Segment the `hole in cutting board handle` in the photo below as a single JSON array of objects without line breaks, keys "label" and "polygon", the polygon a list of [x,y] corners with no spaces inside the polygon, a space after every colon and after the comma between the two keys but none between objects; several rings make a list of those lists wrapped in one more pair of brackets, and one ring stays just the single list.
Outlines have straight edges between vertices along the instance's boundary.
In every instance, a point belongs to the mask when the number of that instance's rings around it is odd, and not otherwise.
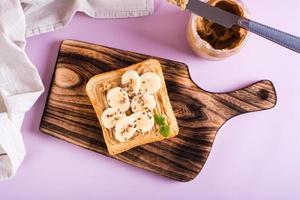
[{"label": "hole in cutting board handle", "polygon": [[258,93],[258,96],[263,100],[267,100],[269,96],[269,92],[268,91],[264,89],[260,89]]}]

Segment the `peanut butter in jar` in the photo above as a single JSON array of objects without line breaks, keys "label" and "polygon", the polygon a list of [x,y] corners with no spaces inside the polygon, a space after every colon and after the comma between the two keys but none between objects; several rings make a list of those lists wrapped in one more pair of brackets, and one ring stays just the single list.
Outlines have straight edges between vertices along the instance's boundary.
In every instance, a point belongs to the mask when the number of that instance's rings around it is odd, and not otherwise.
[{"label": "peanut butter in jar", "polygon": [[[187,29],[187,39],[189,44],[196,54],[207,59],[212,60],[220,60],[230,56],[238,52],[243,46],[249,34],[249,32],[237,26],[234,26],[230,28],[225,27],[210,21],[200,16],[192,14],[190,18],[189,23]],[[239,1],[235,0],[209,0],[208,4],[219,8],[232,13],[243,17],[247,17],[247,11],[243,4]]]}]

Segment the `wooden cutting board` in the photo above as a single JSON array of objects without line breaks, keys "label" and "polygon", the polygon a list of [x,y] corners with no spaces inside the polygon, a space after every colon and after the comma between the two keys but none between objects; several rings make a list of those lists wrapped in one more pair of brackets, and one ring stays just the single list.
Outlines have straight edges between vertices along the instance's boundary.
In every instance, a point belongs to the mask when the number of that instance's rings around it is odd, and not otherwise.
[{"label": "wooden cutting board", "polygon": [[193,179],[199,174],[209,155],[217,132],[224,123],[233,117],[244,113],[269,109],[276,105],[276,93],[272,83],[266,80],[258,82],[246,88],[228,93],[210,93],[198,87],[191,79],[188,68],[185,64],[169,60],[112,48],[71,40],[65,40],[61,45],[57,60],[56,68],[40,127],[41,131],[45,133],[104,155],[109,156],[96,115],[85,91],[86,82],[96,74],[102,73],[131,65],[149,58],[156,58],[161,62],[171,103],[177,119],[180,131],[178,136],[171,139],[145,145],[138,147],[113,157],[124,162],[179,181],[189,181]]}]

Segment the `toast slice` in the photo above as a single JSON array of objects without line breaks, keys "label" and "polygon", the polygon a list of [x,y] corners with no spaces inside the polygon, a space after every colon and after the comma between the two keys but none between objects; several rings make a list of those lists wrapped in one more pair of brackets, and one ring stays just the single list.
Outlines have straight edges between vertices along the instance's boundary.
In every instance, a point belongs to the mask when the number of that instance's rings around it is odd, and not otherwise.
[{"label": "toast slice", "polygon": [[[176,119],[171,106],[162,70],[161,65],[157,60],[153,59],[149,59],[140,63],[135,64],[131,66],[117,70],[96,75],[89,80],[86,87],[87,96],[88,95],[96,113],[100,124],[102,128],[102,132],[108,149],[109,154],[114,155],[121,153],[135,147],[145,144],[153,142],[159,141],[176,136],[178,134],[179,130]],[[156,106],[153,112],[156,114],[164,116],[167,123],[170,128],[170,135],[166,138],[160,134],[160,129],[158,125],[156,125],[149,131],[143,134],[137,134],[126,142],[120,142],[114,138],[114,133],[112,129],[105,128],[101,120],[102,113],[109,107],[106,97],[108,91],[112,88],[116,87],[121,86],[121,78],[124,73],[129,70],[134,70],[140,75],[146,72],[154,72],[160,77],[162,85],[158,92],[157,91],[154,95],[156,102]]]}]

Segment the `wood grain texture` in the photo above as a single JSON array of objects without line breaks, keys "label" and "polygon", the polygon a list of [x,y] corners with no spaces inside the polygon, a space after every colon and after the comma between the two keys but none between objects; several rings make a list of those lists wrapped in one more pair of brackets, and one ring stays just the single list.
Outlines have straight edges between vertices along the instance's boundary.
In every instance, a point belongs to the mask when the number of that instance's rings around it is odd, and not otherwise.
[{"label": "wood grain texture", "polygon": [[107,150],[97,118],[85,90],[86,83],[94,75],[128,66],[150,58],[155,58],[161,62],[171,103],[179,125],[179,135],[174,138],[141,146],[113,157],[114,158],[158,174],[180,181],[189,181],[195,178],[203,167],[208,157],[218,130],[228,120],[235,116],[245,113],[269,109],[276,105],[276,93],[272,83],[266,80],[258,82],[246,88],[228,93],[210,93],[198,87],[191,79],[187,66],[182,63],[112,48],[71,40],[67,40],[62,43],[58,56],[56,68],[42,120],[40,126],[40,130],[45,133],[102,154],[108,156]]}]

